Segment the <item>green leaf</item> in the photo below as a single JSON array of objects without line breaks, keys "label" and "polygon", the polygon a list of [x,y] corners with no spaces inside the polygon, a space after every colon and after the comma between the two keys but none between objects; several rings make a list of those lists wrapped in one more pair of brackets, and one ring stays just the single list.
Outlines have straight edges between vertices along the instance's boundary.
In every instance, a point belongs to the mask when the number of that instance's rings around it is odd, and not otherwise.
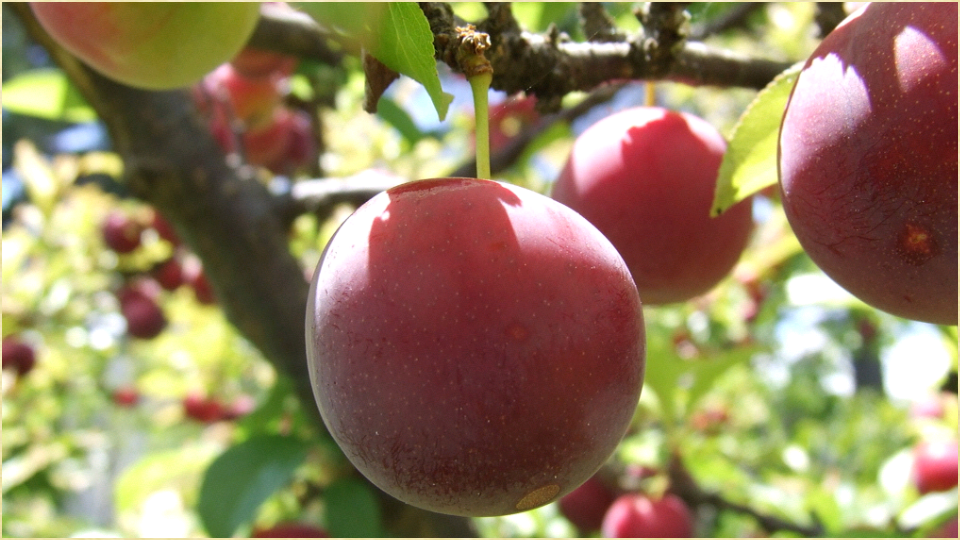
[{"label": "green leaf", "polygon": [[278,489],[287,484],[295,471],[306,458],[309,446],[305,441],[278,435],[266,435],[252,438],[232,447],[219,456],[208,468],[202,482],[197,510],[201,520],[208,533],[214,537],[231,537],[241,524],[252,519],[257,508]]},{"label": "green leaf", "polygon": [[94,121],[97,117],[94,111],[85,101],[63,72],[57,69],[39,69],[23,73],[3,83],[2,88],[2,104],[5,109],[15,113],[47,119],[74,122]]},{"label": "green leaf", "polygon": [[644,381],[645,386],[655,393],[662,409],[665,422],[670,426],[677,420],[677,407],[676,392],[680,378],[687,369],[685,362],[676,355],[670,342],[666,339],[663,332],[648,332],[646,345],[647,349],[647,356]]},{"label": "green leaf", "polygon": [[409,143],[414,144],[427,135],[419,129],[409,114],[394,101],[388,98],[381,98],[378,104],[377,111],[377,115],[400,132],[400,133]]},{"label": "green leaf", "polygon": [[742,115],[735,127],[719,170],[712,212],[714,216],[719,215],[739,201],[768,186],[777,183],[777,148],[780,125],[790,94],[802,67],[802,63],[798,63],[780,74],[760,92]]},{"label": "green leaf", "polygon": [[733,366],[748,361],[760,347],[749,346],[730,350],[720,354],[713,355],[707,360],[690,362],[692,374],[694,378],[687,397],[685,413],[689,414],[694,410],[697,403],[705,394],[715,387],[716,380]]},{"label": "green leaf", "polygon": [[390,69],[414,79],[425,87],[438,113],[440,120],[444,120],[453,96],[442,91],[434,57],[433,35],[426,17],[415,2],[367,3],[308,2],[295,4],[320,23],[334,28],[350,37],[358,40],[365,50]]},{"label": "green leaf", "polygon": [[356,478],[343,478],[329,485],[324,492],[326,523],[328,531],[332,537],[352,538],[361,537],[375,538],[384,536],[377,498],[370,485]]}]

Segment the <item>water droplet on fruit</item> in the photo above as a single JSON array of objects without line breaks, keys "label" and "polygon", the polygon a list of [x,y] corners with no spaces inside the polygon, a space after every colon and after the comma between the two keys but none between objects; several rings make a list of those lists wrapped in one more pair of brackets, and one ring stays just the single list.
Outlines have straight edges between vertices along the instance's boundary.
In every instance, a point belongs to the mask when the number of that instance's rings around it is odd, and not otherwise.
[{"label": "water droplet on fruit", "polygon": [[560,487],[556,484],[550,484],[536,489],[523,496],[515,506],[518,511],[524,511],[539,507],[551,501],[560,492]]}]

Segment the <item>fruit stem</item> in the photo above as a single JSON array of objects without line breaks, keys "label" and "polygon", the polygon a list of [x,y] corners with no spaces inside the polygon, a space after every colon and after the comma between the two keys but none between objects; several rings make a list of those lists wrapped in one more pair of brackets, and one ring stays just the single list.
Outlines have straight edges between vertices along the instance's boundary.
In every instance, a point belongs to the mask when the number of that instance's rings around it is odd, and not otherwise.
[{"label": "fruit stem", "polygon": [[490,179],[491,175],[490,162],[489,127],[488,91],[492,77],[492,73],[485,73],[472,76],[468,80],[471,86],[474,102],[476,123],[475,127],[476,161],[476,173],[478,178]]},{"label": "fruit stem", "polygon": [[646,81],[644,85],[645,87],[645,106],[650,107],[655,106],[656,102],[655,87],[654,83],[650,81]]},{"label": "fruit stem", "polygon": [[488,91],[492,81],[493,70],[489,60],[485,58],[484,53],[490,46],[489,34],[478,32],[474,26],[469,24],[465,27],[457,27],[460,44],[457,50],[457,61],[471,86],[475,110],[476,172],[478,178],[490,179],[489,122]]}]

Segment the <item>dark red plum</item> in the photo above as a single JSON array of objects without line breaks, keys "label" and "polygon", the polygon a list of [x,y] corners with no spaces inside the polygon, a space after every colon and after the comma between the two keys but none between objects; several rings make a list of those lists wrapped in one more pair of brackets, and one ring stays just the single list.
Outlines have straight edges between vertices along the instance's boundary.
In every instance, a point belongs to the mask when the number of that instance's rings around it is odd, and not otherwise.
[{"label": "dark red plum", "polygon": [[939,324],[957,325],[957,190],[957,3],[871,3],[849,17],[825,38],[806,63],[794,87],[783,118],[779,142],[779,170],[783,206],[791,226],[807,254],[828,276],[868,305],[901,317]]},{"label": "dark red plum", "polygon": [[610,456],[625,433],[638,401],[644,373],[644,333],[640,300],[626,265],[606,238],[578,214],[544,196],[522,188],[488,180],[445,178],[412,182],[384,191],[362,206],[344,222],[327,245],[313,277],[306,320],[308,360],[317,403],[329,431],[358,470],[387,493],[412,505],[443,513],[473,516],[503,515],[527,510],[555,501],[590,478]]}]

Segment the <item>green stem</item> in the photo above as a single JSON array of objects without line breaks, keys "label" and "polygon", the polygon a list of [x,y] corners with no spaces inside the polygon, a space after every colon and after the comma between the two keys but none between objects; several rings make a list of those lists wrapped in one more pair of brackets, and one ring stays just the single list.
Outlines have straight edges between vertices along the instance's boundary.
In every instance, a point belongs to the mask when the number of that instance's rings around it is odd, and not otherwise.
[{"label": "green stem", "polygon": [[488,90],[492,81],[492,72],[486,72],[467,77],[471,86],[475,109],[476,170],[477,178],[488,179],[492,176],[490,167]]}]

